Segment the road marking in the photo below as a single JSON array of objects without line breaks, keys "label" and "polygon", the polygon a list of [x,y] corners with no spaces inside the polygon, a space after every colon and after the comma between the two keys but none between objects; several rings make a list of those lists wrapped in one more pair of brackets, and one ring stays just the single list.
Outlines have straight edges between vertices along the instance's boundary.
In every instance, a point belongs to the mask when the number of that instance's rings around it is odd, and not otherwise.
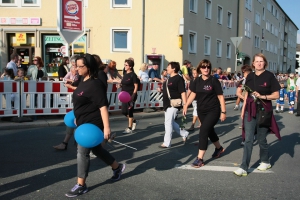
[{"label": "road marking", "polygon": [[[181,165],[177,164],[176,163],[175,168],[181,169],[196,170],[213,171],[219,171],[232,172],[239,168],[237,167],[219,166],[212,166],[206,165],[202,167],[198,168],[195,168],[190,165]],[[248,171],[250,173],[275,173],[269,169],[270,170],[262,171],[258,170],[255,168],[249,168]]]}]

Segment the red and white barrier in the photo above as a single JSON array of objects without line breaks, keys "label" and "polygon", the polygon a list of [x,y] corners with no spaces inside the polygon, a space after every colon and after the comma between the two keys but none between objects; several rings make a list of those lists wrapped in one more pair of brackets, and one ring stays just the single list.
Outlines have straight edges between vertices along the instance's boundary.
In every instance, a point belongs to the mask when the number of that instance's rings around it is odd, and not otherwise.
[{"label": "red and white barrier", "polygon": [[[34,81],[26,81],[18,82],[10,80],[11,81],[4,81],[0,80],[0,93],[1,97],[0,102],[1,107],[0,110],[0,116],[19,116],[46,115],[54,115],[65,114],[73,109],[72,96],[73,90],[66,88],[63,82],[41,81],[38,82]],[[139,91],[137,93],[137,99],[135,103],[135,109],[144,108],[163,107],[163,94],[157,91],[158,87],[162,88],[162,83],[154,82],[148,83],[141,83]],[[122,88],[117,88],[117,84],[108,84],[107,97],[109,103],[108,110],[111,112],[116,111],[120,111],[122,107],[122,103],[118,100],[118,95]],[[236,82],[223,81],[221,82],[223,89],[225,98],[231,98],[236,97]],[[14,107],[12,107],[11,102],[12,98],[11,94],[14,94]]]},{"label": "red and white barrier", "polygon": [[4,81],[0,81],[0,117],[3,116],[19,116],[19,110],[20,100],[19,96],[20,92],[19,90],[20,86],[20,82],[18,82],[10,80],[2,80]]}]

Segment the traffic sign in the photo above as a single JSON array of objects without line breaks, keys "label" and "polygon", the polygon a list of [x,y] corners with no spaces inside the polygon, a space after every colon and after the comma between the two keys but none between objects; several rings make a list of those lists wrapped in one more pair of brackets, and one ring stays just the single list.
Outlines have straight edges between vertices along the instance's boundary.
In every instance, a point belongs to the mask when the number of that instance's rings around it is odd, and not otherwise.
[{"label": "traffic sign", "polygon": [[57,29],[61,37],[69,44],[73,42],[80,37],[85,33],[84,7],[84,3],[83,0],[57,0],[58,8],[57,25]]},{"label": "traffic sign", "polygon": [[237,48],[241,42],[243,37],[232,37],[230,38],[235,47]]}]

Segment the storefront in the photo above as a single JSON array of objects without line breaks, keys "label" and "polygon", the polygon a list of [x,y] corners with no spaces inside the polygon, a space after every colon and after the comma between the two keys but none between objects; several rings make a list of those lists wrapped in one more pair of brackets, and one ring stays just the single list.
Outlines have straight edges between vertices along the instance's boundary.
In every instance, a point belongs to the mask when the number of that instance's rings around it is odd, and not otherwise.
[{"label": "storefront", "polygon": [[61,63],[62,58],[67,55],[71,55],[76,54],[83,54],[87,52],[86,38],[86,34],[80,38],[75,42],[70,45],[69,49],[69,53],[67,54],[66,49],[66,42],[58,35],[44,35],[42,36],[43,46],[43,56],[44,64],[45,64],[48,75],[49,76],[53,77],[57,77],[58,75],[58,68]]},{"label": "storefront", "polygon": [[[18,55],[22,57],[22,65],[26,65],[27,67],[32,64],[32,58],[34,57],[35,53],[35,37],[34,33],[18,32],[16,33],[11,33],[7,34],[8,42],[8,56],[9,56],[13,53],[18,53]],[[10,60],[10,58],[7,59]]]}]

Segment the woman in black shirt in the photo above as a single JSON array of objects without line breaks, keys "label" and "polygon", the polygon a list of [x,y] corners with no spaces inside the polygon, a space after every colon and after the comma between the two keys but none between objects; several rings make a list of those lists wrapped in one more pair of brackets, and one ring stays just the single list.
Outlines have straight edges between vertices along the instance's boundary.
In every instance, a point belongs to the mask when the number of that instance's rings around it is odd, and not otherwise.
[{"label": "woman in black shirt", "polygon": [[[180,66],[178,62],[169,62],[167,69],[167,73],[171,76],[168,80],[163,83],[163,106],[165,113],[165,129],[164,142],[158,147],[162,148],[166,148],[171,147],[171,142],[173,130],[182,137],[184,143],[185,143],[189,133],[185,130],[181,130],[179,126],[175,121],[175,118],[180,107],[172,107],[170,101],[169,96],[170,94],[170,98],[175,100],[176,99],[182,99],[183,106],[186,102],[186,92],[185,88],[184,79],[179,75],[178,74],[179,69],[180,71]],[[169,91],[169,95],[167,91],[167,86]]]},{"label": "woman in black shirt", "polygon": [[62,60],[62,62],[60,66],[59,67],[58,72],[59,80],[62,81],[64,80],[64,78],[69,71],[69,69],[67,65],[69,64],[69,57],[63,57]]},{"label": "woman in black shirt", "polygon": [[134,65],[134,61],[132,60],[125,60],[124,68],[126,73],[125,73],[121,82],[122,86],[122,91],[124,91],[128,92],[131,96],[131,101],[127,103],[122,103],[122,114],[124,114],[128,119],[128,126],[123,133],[132,133],[132,130],[135,130],[137,122],[137,120],[135,120],[133,116],[134,104],[137,98],[138,82],[139,81],[137,76],[134,72],[133,69]]},{"label": "woman in black shirt", "polygon": [[[76,61],[78,72],[82,77],[81,82],[75,90],[73,94],[74,110],[76,125],[79,126],[86,123],[90,123],[99,127],[104,132],[104,139],[109,139],[111,131],[110,128],[108,111],[107,106],[108,105],[105,85],[97,79],[98,75],[98,66],[93,56],[89,54],[85,54],[84,56],[78,58]],[[89,153],[91,151],[99,158],[112,167],[113,175],[111,179],[115,181],[119,180],[122,173],[125,169],[125,165],[117,163],[114,157],[102,147],[100,142],[100,144],[92,148],[86,148],[78,144],[77,163],[78,176],[77,183],[66,195],[68,197],[75,197],[88,191],[88,189],[85,183],[89,171],[90,159]]]},{"label": "woman in black shirt", "polygon": [[260,127],[257,123],[259,115],[258,114],[261,109],[268,111],[273,111],[271,100],[279,99],[279,94],[280,86],[277,80],[272,73],[266,70],[268,63],[266,58],[263,54],[259,53],[254,55],[252,65],[255,71],[248,74],[245,84],[245,90],[246,90],[244,102],[241,114],[241,118],[243,119],[243,128],[245,140],[242,163],[238,169],[234,173],[239,176],[247,176],[247,171],[249,166],[252,153],[253,145],[253,137],[256,129],[257,133],[256,135],[257,139],[260,149],[260,157],[261,163],[257,169],[263,171],[271,168],[269,160],[268,150],[268,146],[266,138],[269,131],[269,128],[280,139],[279,129],[275,120],[274,116],[272,116],[272,126],[267,128],[268,127]]},{"label": "woman in black shirt", "polygon": [[200,75],[192,84],[190,87],[191,93],[188,99],[186,104],[183,109],[183,115],[186,115],[187,109],[189,105],[195,98],[197,101],[197,108],[198,116],[201,122],[201,125],[199,135],[199,148],[198,155],[196,159],[191,165],[196,168],[203,166],[204,164],[203,158],[207,149],[208,143],[208,137],[215,146],[215,151],[212,156],[214,158],[218,158],[224,152],[224,148],[220,144],[219,139],[215,131],[214,127],[219,119],[223,122],[226,118],[226,111],[225,102],[221,85],[219,81],[215,77],[211,76],[211,64],[209,60],[203,59],[198,65],[197,70]]}]

